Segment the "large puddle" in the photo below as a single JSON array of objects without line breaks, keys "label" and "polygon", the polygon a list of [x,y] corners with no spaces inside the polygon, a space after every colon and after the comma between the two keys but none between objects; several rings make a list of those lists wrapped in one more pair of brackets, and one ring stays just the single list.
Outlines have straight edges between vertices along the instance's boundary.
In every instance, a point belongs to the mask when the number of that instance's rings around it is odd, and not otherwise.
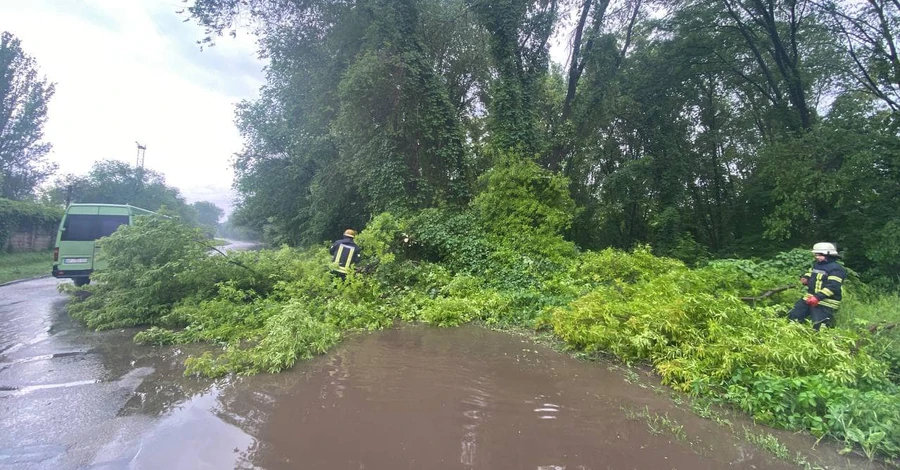
[{"label": "large puddle", "polygon": [[128,413],[163,412],[164,417],[141,440],[139,453],[129,463],[132,468],[188,468],[433,469],[647,469],[794,468],[724,431],[716,424],[674,407],[666,391],[625,380],[621,372],[595,363],[582,363],[512,335],[471,327],[451,329],[409,327],[350,338],[328,356],[300,365],[285,373],[244,378],[206,390],[169,411],[162,411],[151,396],[130,404]]}]

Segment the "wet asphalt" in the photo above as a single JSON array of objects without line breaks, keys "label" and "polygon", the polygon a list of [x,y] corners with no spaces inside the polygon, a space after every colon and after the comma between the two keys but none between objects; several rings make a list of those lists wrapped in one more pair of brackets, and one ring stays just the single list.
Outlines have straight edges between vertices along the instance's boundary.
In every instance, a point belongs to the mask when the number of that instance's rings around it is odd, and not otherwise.
[{"label": "wet asphalt", "polygon": [[[153,444],[170,423],[164,418],[174,416],[178,419],[195,412],[188,398],[212,389],[211,381],[183,378],[181,374],[182,349],[136,346],[132,340],[135,330],[90,331],[71,319],[66,311],[67,296],[58,290],[59,285],[72,282],[48,277],[0,286],[0,469],[84,469],[153,468],[143,464],[142,449]],[[232,442],[222,440],[223,452],[231,463]],[[254,244],[233,242],[226,249],[250,249]],[[195,468],[230,468],[230,464],[221,461],[211,466],[207,463]],[[165,414],[174,404],[180,404],[182,413]],[[215,419],[209,431],[215,436]],[[190,462],[181,468],[192,468]]]},{"label": "wet asphalt", "polygon": [[154,370],[147,368],[131,367],[128,351],[111,352],[109,346],[115,344],[118,348],[127,345],[123,334],[114,332],[93,335],[74,325],[65,312],[66,297],[57,291],[57,285],[63,282],[52,277],[4,286],[0,290],[0,411],[0,468],[86,468],[95,463],[92,457],[108,442],[122,439],[136,428],[133,418],[119,418],[119,412],[133,396],[137,386]]}]

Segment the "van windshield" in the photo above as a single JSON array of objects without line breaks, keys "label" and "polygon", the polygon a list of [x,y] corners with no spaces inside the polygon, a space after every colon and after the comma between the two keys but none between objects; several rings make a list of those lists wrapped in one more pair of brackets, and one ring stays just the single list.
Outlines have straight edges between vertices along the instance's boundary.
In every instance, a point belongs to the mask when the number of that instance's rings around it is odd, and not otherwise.
[{"label": "van windshield", "polygon": [[112,234],[119,226],[128,224],[128,215],[68,215],[65,220],[63,232],[61,236],[61,241],[93,241],[105,236]]}]

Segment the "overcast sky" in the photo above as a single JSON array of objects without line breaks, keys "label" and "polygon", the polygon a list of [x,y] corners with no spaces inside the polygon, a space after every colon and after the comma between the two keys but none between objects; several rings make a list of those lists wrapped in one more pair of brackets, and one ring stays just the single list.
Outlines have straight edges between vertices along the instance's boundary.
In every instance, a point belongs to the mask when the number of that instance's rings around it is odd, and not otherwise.
[{"label": "overcast sky", "polygon": [[232,155],[241,149],[241,138],[234,125],[234,103],[256,97],[263,80],[263,62],[257,59],[254,38],[249,35],[219,39],[216,46],[201,51],[195,41],[203,37],[203,30],[177,13],[185,5],[179,0],[0,0],[0,29],[18,36],[26,53],[35,58],[43,75],[56,84],[56,93],[50,103],[45,138],[54,146],[49,158],[59,165],[58,173],[86,174],[95,160],[114,159],[135,163],[137,141],[147,146],[145,167],[164,173],[168,184],[179,188],[188,201],[208,200],[231,212]]}]

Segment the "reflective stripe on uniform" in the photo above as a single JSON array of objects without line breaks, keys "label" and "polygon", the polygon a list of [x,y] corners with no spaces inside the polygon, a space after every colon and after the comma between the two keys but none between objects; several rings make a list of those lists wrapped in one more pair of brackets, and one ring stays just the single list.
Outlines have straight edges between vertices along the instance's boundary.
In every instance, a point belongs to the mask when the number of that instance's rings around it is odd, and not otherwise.
[{"label": "reflective stripe on uniform", "polygon": [[352,262],[355,250],[354,248],[349,248],[349,251],[347,256],[347,260],[344,266],[343,266],[345,270],[349,270],[350,266]]},{"label": "reflective stripe on uniform", "polygon": [[346,261],[344,265],[339,265],[336,271],[346,274],[349,270],[350,265],[353,259],[355,249],[346,245],[341,244],[338,249],[335,255],[334,262],[339,263],[342,257],[343,253],[346,247],[349,251],[347,255]]},{"label": "reflective stripe on uniform", "polygon": [[[335,255],[334,262],[339,263],[344,249],[346,245],[339,245],[338,249]],[[345,275],[347,271],[346,268],[340,265],[339,265],[337,269],[338,272],[345,273]]]},{"label": "reflective stripe on uniform", "polygon": [[822,288],[820,292],[824,294],[829,297],[833,297],[834,295],[833,291],[827,288]]},{"label": "reflective stripe on uniform", "polygon": [[837,276],[828,276],[828,280],[834,281],[842,284],[843,280],[841,277]]},{"label": "reflective stripe on uniform", "polygon": [[819,302],[819,306],[820,305],[828,307],[835,309],[839,308],[841,302],[837,300],[831,299],[824,299]]}]

